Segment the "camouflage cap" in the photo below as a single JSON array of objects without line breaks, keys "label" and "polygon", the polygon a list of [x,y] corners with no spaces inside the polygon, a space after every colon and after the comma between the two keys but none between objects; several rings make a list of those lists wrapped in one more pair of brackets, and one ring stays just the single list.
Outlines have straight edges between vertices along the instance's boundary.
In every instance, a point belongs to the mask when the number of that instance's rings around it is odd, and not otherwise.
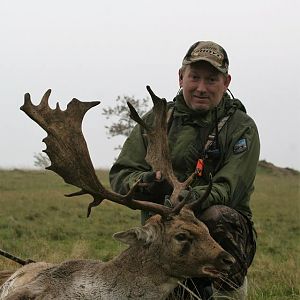
[{"label": "camouflage cap", "polygon": [[207,61],[221,72],[227,74],[228,72],[229,62],[227,54],[223,47],[211,41],[198,41],[190,47],[188,51],[183,60],[182,65],[188,65],[200,61]]}]

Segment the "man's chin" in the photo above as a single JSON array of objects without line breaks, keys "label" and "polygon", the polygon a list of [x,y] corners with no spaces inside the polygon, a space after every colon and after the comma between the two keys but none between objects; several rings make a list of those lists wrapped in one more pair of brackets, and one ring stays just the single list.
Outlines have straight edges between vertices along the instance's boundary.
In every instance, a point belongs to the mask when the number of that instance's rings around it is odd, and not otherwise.
[{"label": "man's chin", "polygon": [[194,111],[201,112],[205,113],[206,112],[210,110],[210,109],[209,105],[199,104],[192,104],[191,107]]}]

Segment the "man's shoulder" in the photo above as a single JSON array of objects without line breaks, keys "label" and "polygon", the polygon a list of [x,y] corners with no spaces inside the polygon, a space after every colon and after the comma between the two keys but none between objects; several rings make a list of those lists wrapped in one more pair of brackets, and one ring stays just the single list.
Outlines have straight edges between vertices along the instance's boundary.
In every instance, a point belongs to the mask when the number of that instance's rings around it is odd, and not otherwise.
[{"label": "man's shoulder", "polygon": [[232,98],[226,97],[228,98],[224,101],[225,107],[225,113],[226,115],[230,115],[229,123],[237,125],[239,124],[240,126],[244,124],[248,126],[251,125],[256,126],[254,121],[249,115],[242,101],[236,98]]},{"label": "man's shoulder", "polygon": [[231,122],[237,124],[248,126],[252,126],[256,127],[256,124],[253,118],[246,113],[245,111],[238,109],[237,109],[230,119]]}]

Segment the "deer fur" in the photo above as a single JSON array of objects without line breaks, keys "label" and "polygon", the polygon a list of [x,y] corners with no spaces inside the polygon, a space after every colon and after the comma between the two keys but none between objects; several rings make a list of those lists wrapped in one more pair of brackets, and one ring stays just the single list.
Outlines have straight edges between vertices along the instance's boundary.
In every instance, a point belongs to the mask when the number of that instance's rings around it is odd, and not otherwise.
[{"label": "deer fur", "polygon": [[207,227],[195,217],[191,210],[183,208],[179,214],[165,221],[160,215],[156,215],[149,219],[146,225],[114,234],[116,239],[130,246],[118,256],[106,263],[96,260],[79,260],[67,261],[60,264],[50,264],[43,262],[28,264],[16,271],[0,288],[0,300],[43,299],[73,300],[78,299],[96,300],[101,299],[117,300],[128,299],[165,299],[176,286],[178,281],[191,277],[211,276],[215,277],[228,270],[234,259],[218,245],[209,234]]},{"label": "deer fur", "polygon": [[1,286],[15,271],[9,270],[3,270],[5,271],[0,271],[0,288]]}]

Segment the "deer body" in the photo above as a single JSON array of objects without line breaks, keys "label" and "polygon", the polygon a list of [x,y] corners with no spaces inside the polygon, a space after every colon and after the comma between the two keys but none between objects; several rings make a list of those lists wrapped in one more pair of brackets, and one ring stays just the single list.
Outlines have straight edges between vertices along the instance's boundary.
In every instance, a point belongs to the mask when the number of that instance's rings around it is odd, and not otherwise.
[{"label": "deer body", "polygon": [[194,276],[215,276],[227,271],[233,260],[231,256],[226,252],[211,238],[205,225],[196,219],[191,211],[183,209],[178,215],[167,221],[162,220],[161,216],[153,216],[146,225],[140,228],[135,228],[115,234],[115,238],[130,245],[127,249],[111,261],[105,263],[100,261],[86,260],[74,260],[55,265],[44,263],[32,263],[21,268],[10,277],[0,289],[0,300],[32,299],[125,299],[165,299],[176,286],[178,281]]},{"label": "deer body", "polygon": [[[119,263],[115,261],[104,263],[99,261],[81,260],[63,262],[61,265],[49,266],[42,269],[37,273],[33,273],[34,277],[28,282],[23,276],[33,271],[31,267],[35,268],[39,263],[32,264],[17,271],[6,284],[2,287],[3,291],[0,300],[9,299],[56,299],[60,300],[75,299],[144,299],[163,299],[175,288],[178,279],[165,276],[165,282],[159,282],[162,277],[161,270],[157,269],[153,274],[147,273],[134,265],[133,272],[126,271],[128,266],[119,268]],[[148,270],[146,265],[144,271]]]}]

